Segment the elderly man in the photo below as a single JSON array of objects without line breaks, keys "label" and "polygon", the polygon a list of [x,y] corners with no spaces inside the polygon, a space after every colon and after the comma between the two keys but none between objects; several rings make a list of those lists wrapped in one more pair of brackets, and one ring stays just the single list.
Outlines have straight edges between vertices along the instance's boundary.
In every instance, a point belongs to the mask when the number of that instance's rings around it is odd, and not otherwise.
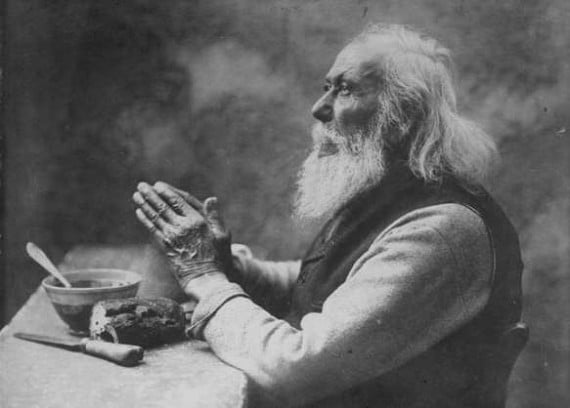
[{"label": "elderly man", "polygon": [[449,52],[436,41],[399,26],[371,26],[341,51],[326,77],[324,92],[311,111],[318,121],[313,130],[314,147],[301,172],[296,207],[297,216],[325,223],[301,262],[266,262],[230,252],[230,242],[214,197],[203,202],[164,183],[140,184],[133,198],[138,207],[135,214],[161,244],[171,261],[173,272],[188,297],[197,301],[191,328],[193,336],[206,340],[220,359],[244,371],[273,404],[374,407],[490,407],[498,400],[488,382],[494,349],[505,329],[520,320],[520,275],[522,267],[517,237],[508,219],[479,184],[494,153],[493,142],[480,128],[458,115],[449,69]]}]

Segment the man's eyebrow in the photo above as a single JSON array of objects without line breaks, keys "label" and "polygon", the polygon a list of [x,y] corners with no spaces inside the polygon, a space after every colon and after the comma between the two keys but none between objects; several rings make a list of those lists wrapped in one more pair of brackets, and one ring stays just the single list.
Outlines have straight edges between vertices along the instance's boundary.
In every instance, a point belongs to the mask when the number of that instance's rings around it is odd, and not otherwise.
[{"label": "man's eyebrow", "polygon": [[336,83],[338,84],[339,83],[345,80],[345,78],[344,77],[346,72],[344,72],[331,76],[327,75],[325,78],[325,82],[329,84]]}]

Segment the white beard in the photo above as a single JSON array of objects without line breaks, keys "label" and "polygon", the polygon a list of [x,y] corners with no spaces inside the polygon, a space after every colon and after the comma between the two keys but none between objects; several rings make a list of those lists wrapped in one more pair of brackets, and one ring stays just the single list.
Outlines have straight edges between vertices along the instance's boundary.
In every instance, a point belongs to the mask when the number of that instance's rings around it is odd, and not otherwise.
[{"label": "white beard", "polygon": [[[375,121],[370,128],[364,131],[354,132],[345,136],[335,129],[328,128],[319,122],[314,126],[312,131],[314,146],[312,151],[305,161],[299,174],[294,210],[294,217],[303,222],[312,221],[320,222],[327,217],[331,216],[355,196],[380,182],[385,173],[385,165],[379,121]],[[329,146],[329,153],[323,156],[323,151]]]}]

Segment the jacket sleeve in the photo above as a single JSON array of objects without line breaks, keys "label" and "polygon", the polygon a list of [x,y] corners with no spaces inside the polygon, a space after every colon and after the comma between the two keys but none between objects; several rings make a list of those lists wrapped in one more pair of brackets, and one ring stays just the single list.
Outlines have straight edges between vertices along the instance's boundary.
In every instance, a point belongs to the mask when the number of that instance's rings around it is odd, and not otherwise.
[{"label": "jacket sleeve", "polygon": [[274,314],[283,312],[291,296],[292,291],[298,275],[300,271],[300,261],[288,261],[276,262],[260,260],[240,253],[234,252],[234,267],[236,271],[235,281],[240,284],[253,301],[265,309]]},{"label": "jacket sleeve", "polygon": [[467,322],[482,310],[488,299],[491,286],[492,266],[490,242],[482,219],[466,207],[456,204],[447,204],[429,207],[406,214],[385,230],[354,265],[345,282],[327,298],[320,313],[310,313],[303,317],[300,331],[276,318],[245,297],[233,297],[221,306],[209,305],[208,299],[199,303],[193,319],[199,319],[217,308],[201,333],[212,349],[222,360],[242,370],[263,390],[281,401],[297,404],[311,402],[343,391],[355,385],[374,378],[398,366],[432,346]]}]

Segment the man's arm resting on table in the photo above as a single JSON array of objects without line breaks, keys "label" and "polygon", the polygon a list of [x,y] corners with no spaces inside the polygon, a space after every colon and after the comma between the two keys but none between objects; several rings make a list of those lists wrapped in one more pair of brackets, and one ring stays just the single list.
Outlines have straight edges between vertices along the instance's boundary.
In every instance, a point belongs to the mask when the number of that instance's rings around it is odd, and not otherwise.
[{"label": "man's arm resting on table", "polygon": [[279,262],[265,261],[246,256],[236,251],[233,251],[233,263],[235,274],[234,279],[245,291],[253,300],[271,312],[283,310],[288,301],[300,270],[301,261],[285,261]]},{"label": "man's arm resting on table", "polygon": [[193,316],[196,335],[205,339],[220,358],[243,371],[266,391],[283,401],[297,404],[313,401],[342,391],[387,372],[429,348],[467,322],[480,312],[488,300],[491,284],[491,251],[486,229],[480,217],[465,207],[455,204],[445,204],[415,211],[404,216],[387,229],[355,264],[345,282],[326,299],[321,313],[310,313],[304,317],[298,330],[271,315],[248,299],[238,285],[224,281],[223,275],[199,295],[200,289],[195,290],[194,296],[202,297]]}]

